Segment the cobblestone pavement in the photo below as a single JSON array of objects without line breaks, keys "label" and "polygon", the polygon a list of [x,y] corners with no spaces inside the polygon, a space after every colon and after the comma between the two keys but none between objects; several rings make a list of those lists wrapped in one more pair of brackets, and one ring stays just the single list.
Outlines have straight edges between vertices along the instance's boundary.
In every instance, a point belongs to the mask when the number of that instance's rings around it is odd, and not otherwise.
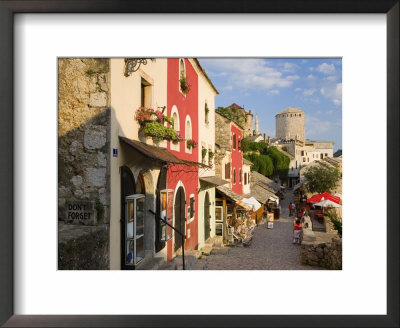
[{"label": "cobblestone pavement", "polygon": [[229,252],[225,255],[215,255],[205,256],[199,261],[203,263],[202,267],[207,270],[308,270],[318,270],[323,268],[304,265],[300,264],[300,245],[296,244],[292,244],[293,217],[289,218],[288,203],[293,200],[293,196],[292,192],[286,192],[284,201],[281,201],[281,214],[279,220],[275,220],[273,229],[268,229],[266,224],[260,225],[256,227],[252,241],[249,247],[230,247]]}]

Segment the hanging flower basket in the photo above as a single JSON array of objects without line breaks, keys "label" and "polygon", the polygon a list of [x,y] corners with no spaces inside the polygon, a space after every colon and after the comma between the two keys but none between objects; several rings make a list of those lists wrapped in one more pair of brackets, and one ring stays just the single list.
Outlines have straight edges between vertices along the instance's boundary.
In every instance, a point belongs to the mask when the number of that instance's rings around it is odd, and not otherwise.
[{"label": "hanging flower basket", "polygon": [[[152,137],[154,141],[158,141],[167,140],[176,143],[180,142],[184,140],[179,134],[178,132],[173,129],[174,121],[171,116],[164,115],[161,111],[150,108],[144,107],[139,107],[136,112],[135,118],[138,122],[140,126],[139,134],[149,137]],[[165,126],[164,123],[166,122],[171,126]]]},{"label": "hanging flower basket", "polygon": [[192,149],[193,147],[193,149],[197,147],[197,142],[191,139],[189,139],[186,141],[187,147],[187,148]]},{"label": "hanging flower basket", "polygon": [[192,85],[188,82],[187,82],[186,78],[182,78],[178,81],[180,82],[180,87],[183,93],[186,94],[190,91]]}]

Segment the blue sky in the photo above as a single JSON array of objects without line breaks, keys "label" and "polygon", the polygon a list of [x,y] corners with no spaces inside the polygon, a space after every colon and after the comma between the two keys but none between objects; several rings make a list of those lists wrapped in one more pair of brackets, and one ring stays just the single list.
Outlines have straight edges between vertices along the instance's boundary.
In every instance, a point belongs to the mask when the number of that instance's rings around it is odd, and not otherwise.
[{"label": "blue sky", "polygon": [[234,102],[258,115],[260,131],[274,138],[275,134],[275,115],[287,107],[298,107],[305,111],[306,119],[306,138],[311,140],[328,141],[335,141],[334,150],[342,149],[342,63],[340,58],[303,58],[293,59],[285,58],[249,59],[233,58],[225,59],[204,58],[199,61],[218,90],[220,94],[216,96],[216,107],[221,106],[226,107]]}]

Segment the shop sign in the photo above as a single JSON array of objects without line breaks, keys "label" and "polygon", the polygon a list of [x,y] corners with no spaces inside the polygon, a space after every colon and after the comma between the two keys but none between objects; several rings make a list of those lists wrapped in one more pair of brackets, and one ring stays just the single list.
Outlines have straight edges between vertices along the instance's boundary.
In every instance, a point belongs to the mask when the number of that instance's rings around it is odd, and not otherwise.
[{"label": "shop sign", "polygon": [[66,222],[74,224],[95,225],[97,221],[97,217],[95,207],[95,201],[66,201]]}]

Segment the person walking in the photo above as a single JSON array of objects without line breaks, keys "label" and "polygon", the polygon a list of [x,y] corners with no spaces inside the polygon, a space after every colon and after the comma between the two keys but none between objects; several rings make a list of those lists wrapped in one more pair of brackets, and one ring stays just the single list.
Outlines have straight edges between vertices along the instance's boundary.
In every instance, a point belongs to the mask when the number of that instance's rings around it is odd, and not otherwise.
[{"label": "person walking", "polygon": [[292,202],[292,211],[294,216],[296,216],[296,206],[294,202]]},{"label": "person walking", "polygon": [[301,221],[298,217],[294,223],[293,238],[293,244],[301,244],[301,232],[302,226]]},{"label": "person walking", "polygon": [[289,216],[293,215],[292,214],[292,202],[290,202],[289,205]]}]

